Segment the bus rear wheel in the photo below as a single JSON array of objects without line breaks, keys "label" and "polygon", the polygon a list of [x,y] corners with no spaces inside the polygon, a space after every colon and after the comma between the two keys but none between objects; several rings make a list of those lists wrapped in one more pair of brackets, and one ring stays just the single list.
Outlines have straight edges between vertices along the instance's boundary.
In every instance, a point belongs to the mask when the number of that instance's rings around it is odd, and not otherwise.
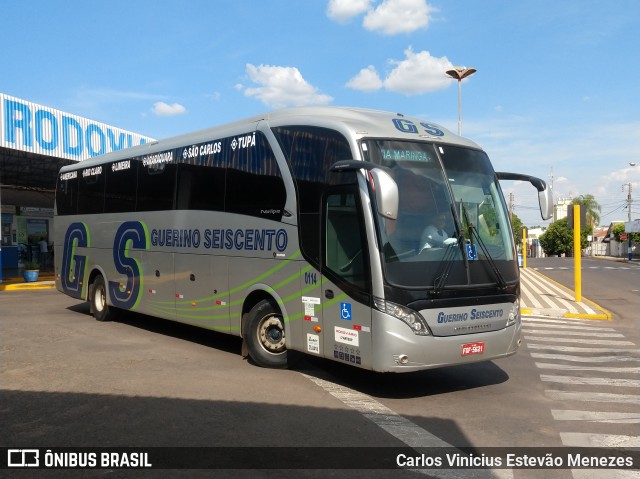
[{"label": "bus rear wheel", "polygon": [[96,320],[101,321],[108,321],[112,319],[112,315],[111,308],[107,305],[106,285],[104,279],[101,275],[98,275],[92,284],[90,290],[90,296],[91,310]]},{"label": "bus rear wheel", "polygon": [[287,352],[285,344],[285,335],[284,322],[282,316],[271,302],[264,300],[258,303],[251,309],[244,333],[244,338],[250,355],[256,364],[262,367],[275,368],[283,368],[287,366]]}]

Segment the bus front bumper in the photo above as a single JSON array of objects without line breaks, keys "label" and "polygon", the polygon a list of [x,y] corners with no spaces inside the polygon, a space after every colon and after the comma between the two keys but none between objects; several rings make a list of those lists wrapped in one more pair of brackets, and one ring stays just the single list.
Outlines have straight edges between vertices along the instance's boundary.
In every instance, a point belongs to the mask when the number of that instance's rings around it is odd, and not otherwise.
[{"label": "bus front bumper", "polygon": [[382,372],[409,372],[448,366],[474,363],[502,358],[515,354],[521,344],[521,321],[519,316],[514,324],[500,330],[451,336],[417,336],[402,321],[378,312],[372,340],[373,356],[372,370]]}]

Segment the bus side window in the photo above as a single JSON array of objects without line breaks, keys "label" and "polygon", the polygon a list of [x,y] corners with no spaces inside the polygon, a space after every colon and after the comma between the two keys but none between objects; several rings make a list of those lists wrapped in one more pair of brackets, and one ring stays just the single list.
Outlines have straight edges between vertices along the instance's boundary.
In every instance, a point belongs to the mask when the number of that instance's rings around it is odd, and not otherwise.
[{"label": "bus side window", "polygon": [[364,230],[361,220],[361,216],[357,206],[357,201],[355,193],[343,193],[332,194],[326,197],[325,218],[325,267],[346,282],[357,287],[362,290],[367,289],[368,279],[364,250],[365,244],[363,234]]},{"label": "bus side window", "polygon": [[105,176],[102,171],[99,173],[84,175],[79,179],[78,192],[78,205],[77,214],[100,214],[104,212],[104,196]]},{"label": "bus side window", "polygon": [[282,218],[286,201],[286,190],[277,161],[269,143],[262,132],[254,132],[255,144],[251,143],[251,146],[243,148],[238,147],[230,153],[226,181],[228,186],[226,190],[226,202],[225,207],[227,212],[279,220]]},{"label": "bus side window", "polygon": [[326,188],[331,185],[357,184],[356,172],[331,173],[329,168],[337,161],[352,157],[349,143],[341,133],[331,129],[307,126],[282,126],[272,130],[278,140],[288,163],[296,184],[301,251],[304,256],[314,266],[319,267],[321,253],[320,238],[320,225],[322,196]]},{"label": "bus side window", "polygon": [[109,163],[105,165],[106,171],[105,198],[104,213],[111,213],[130,212],[135,211],[137,180],[137,172],[138,162],[129,160],[119,161],[120,162]]},{"label": "bus side window", "polygon": [[78,181],[77,176],[73,178],[65,179],[58,179],[58,186],[56,192],[56,209],[57,215],[63,216],[66,215],[75,215],[77,212],[78,190]]},{"label": "bus side window", "polygon": [[137,197],[136,211],[160,211],[173,209],[177,165],[173,163],[165,163],[145,165],[140,161],[138,174]]},{"label": "bus side window", "polygon": [[178,170],[177,210],[186,210],[224,211],[225,171],[221,168],[216,168],[209,166],[201,166],[179,163]]}]

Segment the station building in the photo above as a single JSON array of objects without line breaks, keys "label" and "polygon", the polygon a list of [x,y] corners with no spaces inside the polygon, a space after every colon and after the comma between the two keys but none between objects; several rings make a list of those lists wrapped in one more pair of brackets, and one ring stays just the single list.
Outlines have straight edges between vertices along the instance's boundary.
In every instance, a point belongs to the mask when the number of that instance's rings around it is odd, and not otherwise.
[{"label": "station building", "polygon": [[0,281],[3,276],[1,273],[21,267],[23,262],[39,257],[39,243],[43,238],[48,244],[49,256],[56,253],[52,251],[53,231],[52,227],[56,181],[59,169],[63,166],[110,152],[153,141],[151,138],[75,115],[0,93],[0,167],[1,259]]}]

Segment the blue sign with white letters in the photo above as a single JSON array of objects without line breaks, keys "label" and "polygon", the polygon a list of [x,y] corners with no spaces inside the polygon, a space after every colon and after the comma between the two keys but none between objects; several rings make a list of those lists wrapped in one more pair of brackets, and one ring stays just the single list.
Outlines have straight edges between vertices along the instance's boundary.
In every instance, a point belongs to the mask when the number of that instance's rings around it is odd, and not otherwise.
[{"label": "blue sign with white letters", "polygon": [[476,248],[474,244],[468,244],[466,245],[467,255],[467,260],[471,261],[479,259],[478,258],[478,256]]}]

